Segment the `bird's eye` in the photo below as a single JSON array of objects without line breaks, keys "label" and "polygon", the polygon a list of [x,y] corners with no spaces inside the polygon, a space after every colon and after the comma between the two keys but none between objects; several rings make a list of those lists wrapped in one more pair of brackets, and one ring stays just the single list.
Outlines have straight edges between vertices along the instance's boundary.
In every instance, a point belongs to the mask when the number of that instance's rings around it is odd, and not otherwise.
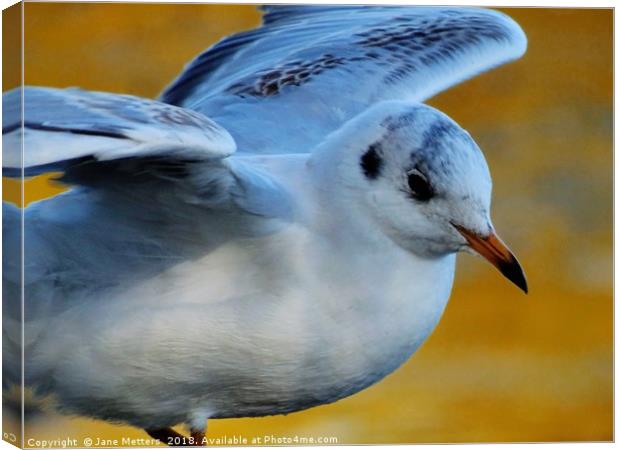
[{"label": "bird's eye", "polygon": [[417,200],[425,202],[431,199],[433,195],[433,191],[425,175],[418,170],[415,169],[408,173],[408,185],[412,196]]}]

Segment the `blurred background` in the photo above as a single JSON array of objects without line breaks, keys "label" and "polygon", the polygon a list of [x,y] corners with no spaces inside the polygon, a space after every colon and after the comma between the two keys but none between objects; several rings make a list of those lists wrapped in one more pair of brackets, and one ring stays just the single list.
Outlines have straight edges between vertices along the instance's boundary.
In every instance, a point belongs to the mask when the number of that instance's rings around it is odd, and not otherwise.
[{"label": "blurred background", "polygon": [[[613,17],[611,9],[502,8],[521,25],[530,39],[526,57],[449,90],[429,101],[469,130],[486,154],[494,180],[494,219],[496,227],[520,259],[528,275],[531,292],[526,297],[484,261],[468,255],[460,255],[454,291],[444,317],[430,339],[402,368],[371,388],[340,402],[283,417],[210,421],[209,436],[336,436],[339,444],[528,441],[608,441],[613,439],[612,270],[612,52]],[[91,89],[155,97],[196,54],[228,34],[257,26],[261,18],[254,6],[133,4],[25,3],[25,79],[27,84]],[[26,438],[93,437],[147,437],[141,430],[92,421],[52,415],[26,423]],[[44,177],[25,182],[25,202],[53,195],[61,190]],[[4,71],[3,91],[19,85],[19,72]],[[16,198],[18,183],[3,180],[5,198]],[[5,38],[17,30],[5,20]]]}]

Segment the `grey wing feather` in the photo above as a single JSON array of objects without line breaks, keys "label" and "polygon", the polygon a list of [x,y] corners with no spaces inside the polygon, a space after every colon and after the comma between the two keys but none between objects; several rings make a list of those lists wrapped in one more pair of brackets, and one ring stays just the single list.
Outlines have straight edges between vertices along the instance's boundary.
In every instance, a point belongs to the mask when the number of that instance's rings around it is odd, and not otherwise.
[{"label": "grey wing feather", "polygon": [[296,6],[264,6],[265,13],[263,27],[226,38],[195,59],[177,79],[161,94],[162,101],[198,110],[212,117],[233,135],[241,152],[266,153],[283,153],[309,151],[328,133],[375,102],[393,99],[421,101],[469,77],[521,56],[526,50],[526,37],[518,25],[507,16],[495,11],[473,8],[320,6]]},{"label": "grey wing feather", "polygon": [[[74,185],[86,186],[124,197],[142,198],[151,202],[154,197],[165,198],[168,205],[184,203],[206,208],[268,217],[281,216],[289,212],[286,193],[266,175],[250,167],[243,166],[228,158],[235,150],[235,142],[225,129],[198,112],[147,99],[124,95],[69,89],[27,87],[22,90],[14,90],[3,94],[3,175],[11,177],[23,176],[31,176],[53,171],[63,172],[59,180]],[[277,207],[265,200],[272,198]],[[24,115],[22,127],[22,94]],[[22,135],[23,139],[23,164],[22,159]]]},{"label": "grey wing feather", "polygon": [[[4,147],[3,166],[4,173],[9,175],[21,171],[22,161],[21,147],[23,135],[24,152],[23,163],[26,176],[52,170],[63,170],[82,158],[92,158],[100,161],[133,157],[160,156],[165,154],[169,158],[205,160],[227,157],[235,151],[235,143],[227,131],[200,113],[151,100],[125,95],[69,89],[27,87],[22,90],[16,89],[3,94],[3,143]],[[23,131],[22,126],[22,94],[23,98]]]}]

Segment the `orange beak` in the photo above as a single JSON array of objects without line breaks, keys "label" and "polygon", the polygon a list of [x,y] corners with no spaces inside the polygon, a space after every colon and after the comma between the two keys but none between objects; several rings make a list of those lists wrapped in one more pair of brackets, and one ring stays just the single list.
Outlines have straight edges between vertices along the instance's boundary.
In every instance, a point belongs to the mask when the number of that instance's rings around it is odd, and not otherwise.
[{"label": "orange beak", "polygon": [[482,237],[467,229],[454,223],[453,225],[466,240],[471,248],[491,263],[507,278],[526,293],[528,292],[527,282],[522,267],[516,258],[508,248],[497,235],[493,233],[486,237]]}]

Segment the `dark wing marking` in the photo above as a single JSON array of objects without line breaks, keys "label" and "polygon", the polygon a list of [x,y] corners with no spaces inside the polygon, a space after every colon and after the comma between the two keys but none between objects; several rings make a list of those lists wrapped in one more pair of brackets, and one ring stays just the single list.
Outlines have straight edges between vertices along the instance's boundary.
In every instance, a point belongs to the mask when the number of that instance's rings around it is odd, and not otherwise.
[{"label": "dark wing marking", "polygon": [[201,111],[225,126],[237,142],[241,151],[264,153],[281,153],[309,151],[328,133],[375,102],[393,99],[421,101],[450,86],[492,67],[521,56],[526,49],[526,38],[519,26],[507,16],[494,11],[475,8],[268,6],[262,27],[227,38],[198,57],[162,95],[163,101]]}]

